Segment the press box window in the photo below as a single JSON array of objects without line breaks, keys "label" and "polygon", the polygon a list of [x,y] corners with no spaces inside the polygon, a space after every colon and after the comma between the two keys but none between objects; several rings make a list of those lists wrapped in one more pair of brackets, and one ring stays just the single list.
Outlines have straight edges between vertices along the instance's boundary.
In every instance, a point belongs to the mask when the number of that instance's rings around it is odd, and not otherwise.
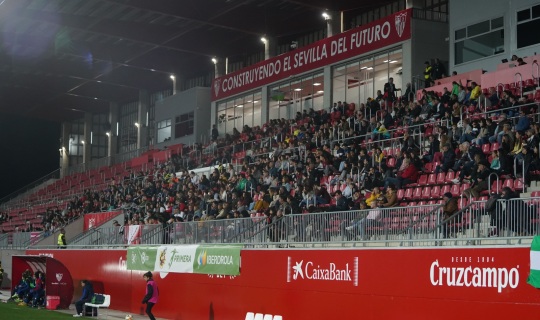
[{"label": "press box window", "polygon": [[455,41],[454,46],[455,64],[459,64],[487,57],[504,52],[504,21],[502,16],[497,18],[483,21],[455,31]]},{"label": "press box window", "polygon": [[178,138],[186,136],[191,135],[194,133],[194,112],[190,112],[190,113],[183,114],[175,118],[175,138]]},{"label": "press box window", "polygon": [[516,30],[517,34],[517,48],[522,48],[526,47],[540,43],[540,33],[538,33],[538,29],[540,26],[540,5],[537,5],[530,8],[523,10],[517,12],[517,26]]}]

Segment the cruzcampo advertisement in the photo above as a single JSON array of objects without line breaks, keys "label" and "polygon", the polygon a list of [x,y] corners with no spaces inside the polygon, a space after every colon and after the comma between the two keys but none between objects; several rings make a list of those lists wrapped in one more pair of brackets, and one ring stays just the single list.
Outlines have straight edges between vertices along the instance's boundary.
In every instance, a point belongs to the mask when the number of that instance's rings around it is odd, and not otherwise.
[{"label": "cruzcampo advertisement", "polygon": [[240,275],[240,252],[243,246],[221,246],[199,245],[185,245],[181,246],[167,245],[168,246],[150,247],[132,247],[128,248],[127,257],[127,270],[158,271],[163,275],[170,273],[193,273],[223,275]]}]

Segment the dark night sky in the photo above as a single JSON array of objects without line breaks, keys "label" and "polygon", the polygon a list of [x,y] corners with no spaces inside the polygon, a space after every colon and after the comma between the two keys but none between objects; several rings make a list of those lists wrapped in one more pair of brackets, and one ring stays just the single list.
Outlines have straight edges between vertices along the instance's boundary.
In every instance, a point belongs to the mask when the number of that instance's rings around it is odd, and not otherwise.
[{"label": "dark night sky", "polygon": [[2,155],[0,162],[0,199],[5,196],[59,168],[59,147],[60,123],[53,122],[37,119],[5,114],[0,113],[0,148]]}]

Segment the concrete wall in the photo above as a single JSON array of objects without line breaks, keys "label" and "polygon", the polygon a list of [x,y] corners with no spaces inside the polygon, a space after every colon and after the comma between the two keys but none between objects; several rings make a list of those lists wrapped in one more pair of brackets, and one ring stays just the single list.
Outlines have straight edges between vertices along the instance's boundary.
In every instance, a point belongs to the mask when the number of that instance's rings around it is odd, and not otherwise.
[{"label": "concrete wall", "polygon": [[[199,87],[195,87],[168,97],[156,103],[155,110],[155,122],[158,123],[163,120],[167,119],[171,119],[171,140],[165,142],[157,143],[156,147],[161,148],[179,143],[188,144],[204,141],[209,141],[209,135],[211,127],[211,100],[210,88]],[[174,139],[175,133],[175,117],[179,115],[191,112],[194,111],[194,134],[176,139]]]},{"label": "concrete wall", "polygon": [[425,61],[431,61],[438,57],[446,65],[448,74],[453,70],[448,70],[448,63],[449,59],[448,54],[448,43],[446,39],[448,36],[448,24],[440,22],[438,22],[414,19],[412,22],[412,47],[411,66],[411,71],[413,76],[419,76],[422,80],[425,67]]}]

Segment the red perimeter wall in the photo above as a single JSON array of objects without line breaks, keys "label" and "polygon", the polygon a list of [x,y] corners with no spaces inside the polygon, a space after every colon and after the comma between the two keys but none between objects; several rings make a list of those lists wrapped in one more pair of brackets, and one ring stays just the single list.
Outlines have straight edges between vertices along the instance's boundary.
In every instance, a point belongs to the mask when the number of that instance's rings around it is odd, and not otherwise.
[{"label": "red perimeter wall", "polygon": [[[540,292],[526,283],[529,270],[529,247],[513,247],[509,248],[468,248],[316,250],[242,250],[241,275],[236,277],[221,277],[192,274],[167,274],[164,279],[157,273],[155,277],[160,289],[160,300],[154,309],[158,317],[169,319],[187,319],[244,320],[247,312],[280,315],[286,320],[321,319],[338,319],[344,316],[350,319],[533,319],[540,313]],[[79,296],[81,278],[104,283],[105,292],[112,295],[112,308],[136,314],[142,312],[141,300],[144,294],[143,272],[126,270],[126,250],[28,250],[26,254],[47,254],[64,263],[70,271],[76,285],[75,298]],[[323,277],[333,274],[335,278],[338,273],[343,280],[327,280],[313,279],[315,273]],[[295,269],[300,269],[302,274],[296,274]]]}]

